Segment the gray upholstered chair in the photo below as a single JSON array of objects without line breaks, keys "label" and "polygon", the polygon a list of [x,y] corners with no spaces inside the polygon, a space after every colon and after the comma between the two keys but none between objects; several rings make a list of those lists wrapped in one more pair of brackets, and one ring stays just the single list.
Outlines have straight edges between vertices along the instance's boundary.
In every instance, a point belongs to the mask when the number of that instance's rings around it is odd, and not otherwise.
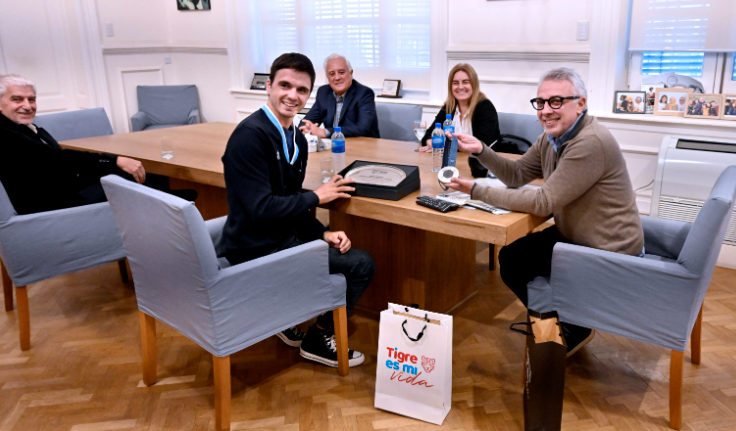
[{"label": "gray upholstered chair", "polygon": [[18,315],[21,351],[30,349],[30,321],[27,291],[27,285],[53,277],[113,262],[118,261],[123,281],[127,283],[127,270],[124,263],[125,254],[115,219],[108,203],[103,203],[26,215],[18,215],[11,203],[4,188],[0,182],[0,258],[6,311],[13,311],[12,286],[14,282],[18,305]]},{"label": "gray upholstered chair", "polygon": [[700,364],[702,305],[711,279],[736,199],[736,166],[728,166],[720,176],[693,224],[643,216],[642,221],[644,232],[646,253],[642,258],[558,242],[553,251],[551,278],[538,277],[528,285],[529,308],[539,311],[556,310],[561,321],[583,326],[671,349],[670,381],[670,426],[679,430],[681,423],[681,396],[684,350],[691,339],[691,363]]},{"label": "gray upholstered chair", "polygon": [[57,141],[61,141],[101,136],[112,135],[113,131],[110,121],[103,107],[82,110],[41,115],[37,116],[34,120],[34,124],[44,129],[52,135]]},{"label": "gray upholstered chair", "polygon": [[131,131],[137,131],[159,129],[200,123],[199,100],[196,85],[179,85],[175,86],[137,86],[138,112],[131,117]]},{"label": "gray upholstered chair", "polygon": [[136,286],[142,337],[143,377],[146,386],[156,382],[156,355],[155,322],[159,320],[176,329],[213,355],[215,386],[216,430],[228,429],[230,420],[230,355],[290,327],[333,309],[338,353],[338,372],[343,376],[348,374],[347,345],[346,284],[343,275],[330,275],[328,265],[328,245],[323,241],[316,241],[231,267],[225,258],[217,259],[215,248],[221,237],[226,217],[204,221],[192,202],[112,176],[102,178],[102,183],[118,224]]},{"label": "gray upholstered chair", "polygon": [[414,121],[421,120],[423,108],[418,105],[409,105],[389,103],[376,103],[376,110],[378,121],[380,138],[403,141],[416,142],[417,139],[413,131]]},{"label": "gray upholstered chair", "polygon": [[[511,135],[523,138],[533,144],[544,131],[536,115],[508,113],[499,112],[498,115],[500,134],[505,135]],[[525,152],[530,148],[520,142],[515,141],[519,147],[520,151]]]}]

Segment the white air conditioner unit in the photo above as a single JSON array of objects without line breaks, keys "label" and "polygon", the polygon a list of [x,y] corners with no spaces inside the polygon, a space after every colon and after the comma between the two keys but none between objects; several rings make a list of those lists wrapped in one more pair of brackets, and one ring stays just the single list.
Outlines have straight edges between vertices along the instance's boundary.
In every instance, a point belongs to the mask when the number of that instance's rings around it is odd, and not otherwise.
[{"label": "white air conditioner unit", "polygon": [[[706,139],[669,135],[664,137],[660,148],[652,199],[651,215],[655,217],[689,222],[693,222],[719,176],[727,166],[736,165],[736,140],[718,139]],[[736,210],[731,216],[718,262],[719,266],[736,268]]]}]

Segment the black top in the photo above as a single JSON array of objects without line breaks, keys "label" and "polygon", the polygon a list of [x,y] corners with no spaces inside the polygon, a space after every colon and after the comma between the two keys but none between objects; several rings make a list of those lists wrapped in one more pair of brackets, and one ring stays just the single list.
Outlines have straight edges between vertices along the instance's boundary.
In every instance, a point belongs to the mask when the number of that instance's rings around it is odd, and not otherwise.
[{"label": "black top", "polygon": [[78,192],[104,175],[123,172],[116,166],[117,156],[61,148],[56,140],[42,128],[38,128],[35,134],[29,127],[15,123],[0,113],[0,179],[17,213],[23,215],[85,205],[85,201]]},{"label": "black top", "polygon": [[[341,131],[345,137],[367,137],[380,138],[375,102],[375,94],[373,90],[354,80],[346,93],[338,124],[341,128]],[[336,100],[333,89],[328,85],[323,85],[318,90],[314,104],[304,119],[319,124],[324,123],[328,139],[334,131],[333,127],[336,108]]]},{"label": "black top", "polygon": [[[492,103],[489,99],[483,99],[477,104],[472,116],[471,121],[473,132],[473,136],[480,140],[487,145],[490,145],[501,138],[501,134],[499,128],[497,111]],[[447,112],[446,111],[447,107],[443,106],[433,122],[428,128],[421,142],[422,147],[426,145],[426,141],[430,139],[436,123],[442,124],[446,119]],[[452,114],[454,119],[454,111]]]},{"label": "black top", "polygon": [[237,125],[229,140],[223,157],[224,171],[229,208],[229,212],[218,253],[234,264],[264,256],[289,243],[296,235],[304,242],[321,239],[326,229],[309,211],[318,205],[319,199],[315,192],[302,192],[308,156],[308,149],[305,137],[298,129],[294,131],[299,155],[293,166],[289,164],[283,152],[283,143],[279,131],[269,119],[264,110],[260,109]]}]

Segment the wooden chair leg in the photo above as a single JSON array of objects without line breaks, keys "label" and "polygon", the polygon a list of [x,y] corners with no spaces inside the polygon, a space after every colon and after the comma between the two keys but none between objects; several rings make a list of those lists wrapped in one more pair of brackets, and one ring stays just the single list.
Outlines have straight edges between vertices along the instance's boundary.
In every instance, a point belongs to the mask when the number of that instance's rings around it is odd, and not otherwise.
[{"label": "wooden chair leg", "polygon": [[670,427],[677,430],[681,429],[682,407],[682,395],[683,373],[684,354],[685,353],[673,350],[671,352],[670,379]]},{"label": "wooden chair leg", "polygon": [[220,357],[213,356],[214,381],[215,399],[215,419],[217,431],[230,429],[231,403],[231,387],[230,364],[230,356]]},{"label": "wooden chair leg", "polygon": [[13,300],[13,284],[7,271],[2,261],[0,259],[0,271],[2,278],[4,296],[5,310],[7,311],[11,311],[14,309]]},{"label": "wooden chair leg", "polygon": [[525,340],[524,347],[523,359],[522,368],[522,386],[523,390],[525,390],[527,382],[527,355],[528,349],[527,340],[525,336],[524,339]]},{"label": "wooden chair leg", "polygon": [[702,327],[703,306],[702,305],[694,325],[691,335],[691,363],[697,365],[701,364],[701,349]]},{"label": "wooden chair leg", "polygon": [[157,373],[157,354],[156,331],[156,319],[139,310],[139,315],[141,334],[141,349],[143,361],[142,363],[143,377],[144,384],[150,386],[156,383]]},{"label": "wooden chair leg", "polygon": [[30,321],[28,299],[26,286],[16,286],[16,295],[18,306],[18,316],[19,326],[20,346],[22,351],[26,351],[30,349]]},{"label": "wooden chair leg", "polygon": [[347,376],[349,373],[349,358],[348,345],[347,322],[347,316],[346,307],[342,307],[337,309],[333,310],[333,318],[335,330],[335,335],[338,358],[338,374],[341,376]]},{"label": "wooden chair leg", "polygon": [[124,283],[128,283],[129,279],[127,269],[127,259],[122,259],[118,261],[118,264],[122,282]]},{"label": "wooden chair leg", "polygon": [[489,243],[489,270],[493,271],[496,267],[495,262],[496,247],[494,243]]}]

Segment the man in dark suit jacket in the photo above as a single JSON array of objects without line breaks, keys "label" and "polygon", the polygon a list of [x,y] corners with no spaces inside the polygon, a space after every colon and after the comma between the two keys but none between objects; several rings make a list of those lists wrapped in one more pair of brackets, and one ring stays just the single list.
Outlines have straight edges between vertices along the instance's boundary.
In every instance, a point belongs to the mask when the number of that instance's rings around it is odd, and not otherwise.
[{"label": "man in dark suit jacket", "polygon": [[[335,127],[340,127],[345,137],[356,137],[360,136],[380,138],[373,90],[352,79],[353,70],[348,60],[337,54],[333,54],[325,60],[325,71],[330,86],[323,86],[318,89],[315,103],[303,120],[299,130],[306,134],[311,134],[321,138],[328,138],[332,136]],[[319,127],[323,122],[325,129]]]},{"label": "man in dark suit jacket", "polygon": [[0,179],[17,214],[26,214],[53,210],[89,204],[105,200],[104,193],[99,185],[99,177],[112,173],[129,174],[130,178],[142,183],[145,179],[145,170],[139,161],[120,156],[62,149],[57,142],[48,132],[32,123],[36,113],[36,91],[32,82],[18,75],[0,75]]}]

